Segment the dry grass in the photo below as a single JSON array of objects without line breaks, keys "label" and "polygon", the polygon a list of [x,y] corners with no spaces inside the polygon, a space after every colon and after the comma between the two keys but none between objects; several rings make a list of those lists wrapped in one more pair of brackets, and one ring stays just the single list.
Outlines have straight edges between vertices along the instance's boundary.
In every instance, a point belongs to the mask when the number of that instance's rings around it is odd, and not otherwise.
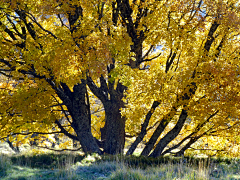
[{"label": "dry grass", "polygon": [[57,154],[59,153],[51,153],[44,151],[40,154],[35,154],[36,150],[30,153],[25,151],[23,154],[18,155],[2,153],[0,156],[0,179],[5,180],[53,180],[57,179],[61,180],[73,180],[82,179],[93,180],[97,179],[116,180],[157,180],[162,179],[166,180],[170,179],[183,180],[205,180],[209,179],[213,180],[217,179],[228,180],[240,180],[240,159],[212,159],[174,158],[168,157],[155,159],[151,158],[131,156],[132,157],[116,156],[103,156],[101,157],[95,154],[86,156],[81,155],[77,153],[73,153],[69,154],[65,153]]}]

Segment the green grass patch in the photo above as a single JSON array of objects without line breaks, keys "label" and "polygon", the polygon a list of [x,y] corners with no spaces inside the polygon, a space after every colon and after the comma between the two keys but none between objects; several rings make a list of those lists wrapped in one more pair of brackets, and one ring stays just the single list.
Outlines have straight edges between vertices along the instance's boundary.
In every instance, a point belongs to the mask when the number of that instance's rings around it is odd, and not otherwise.
[{"label": "green grass patch", "polygon": [[192,158],[188,157],[184,158],[164,157],[158,158],[153,158],[130,156],[126,157],[121,155],[115,156],[99,156],[95,154],[83,156],[84,155],[61,153],[63,154],[55,153],[48,154],[8,156],[0,155],[0,180],[32,180],[65,179],[70,180],[89,179],[93,180],[97,179],[116,180],[157,180],[161,179],[202,180],[212,179],[233,180],[240,180],[240,159],[208,159]]},{"label": "green grass patch", "polygon": [[72,164],[76,164],[75,163],[83,160],[84,158],[84,156],[77,155],[73,154],[62,153],[62,154],[51,153],[49,154],[41,154],[33,155],[35,154],[27,155],[16,155],[10,156],[10,158],[13,164],[19,165],[22,166],[27,166],[33,168],[44,168],[49,169],[58,167],[59,165],[61,166],[65,166],[70,163]]}]

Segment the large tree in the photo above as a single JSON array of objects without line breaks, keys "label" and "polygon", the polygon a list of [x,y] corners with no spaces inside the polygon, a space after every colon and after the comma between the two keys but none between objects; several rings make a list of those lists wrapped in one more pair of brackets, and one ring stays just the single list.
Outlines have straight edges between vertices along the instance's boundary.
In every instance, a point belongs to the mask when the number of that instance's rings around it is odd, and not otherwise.
[{"label": "large tree", "polygon": [[[227,149],[226,145],[219,145],[220,140],[232,145],[239,143],[239,52],[239,34],[240,18],[238,1],[234,0],[223,1],[197,0],[166,1],[152,0],[132,0],[87,1],[79,0],[35,1],[5,0],[0,2],[0,25],[1,41],[0,45],[1,101],[1,112],[0,129],[1,139],[11,141],[13,134],[17,136],[17,142],[23,142],[27,140],[26,135],[36,134],[62,134],[80,143],[82,150],[86,153],[92,152],[114,154],[123,153],[126,138],[134,138],[126,154],[131,155],[140,143],[144,142],[145,146],[141,154],[155,157],[170,153],[177,149],[176,155],[182,155],[187,149],[194,148],[203,149],[202,144],[206,141],[211,142],[211,147],[205,148],[221,152]],[[103,106],[104,115],[100,114],[99,106]],[[237,150],[234,146],[233,152]]]}]

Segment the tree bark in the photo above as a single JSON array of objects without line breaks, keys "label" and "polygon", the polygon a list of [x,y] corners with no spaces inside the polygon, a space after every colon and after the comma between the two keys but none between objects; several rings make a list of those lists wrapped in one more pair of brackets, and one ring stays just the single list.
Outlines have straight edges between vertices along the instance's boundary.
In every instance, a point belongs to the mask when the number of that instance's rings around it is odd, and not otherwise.
[{"label": "tree bark", "polygon": [[120,110],[121,106],[120,107],[121,102],[111,99],[105,103],[104,104],[106,119],[104,128],[106,133],[105,136],[106,139],[104,141],[104,152],[108,154],[114,154],[123,153],[124,146],[125,144],[125,118],[121,116]]},{"label": "tree bark", "polygon": [[160,123],[156,129],[148,142],[143,150],[141,154],[143,156],[148,156],[151,151],[153,148],[157,140],[161,134],[165,129],[166,127],[169,123],[175,114],[176,110],[174,107],[173,107],[171,111],[166,115],[165,115]]},{"label": "tree bark", "polygon": [[178,121],[174,128],[165,135],[159,142],[154,150],[151,154],[150,156],[152,157],[156,157],[160,156],[166,146],[174,139],[175,139],[180,132],[186,120],[188,115],[187,116],[187,111],[183,109],[181,113]]},{"label": "tree bark", "polygon": [[[103,104],[105,111],[105,124],[103,128],[101,130],[101,141],[103,142],[104,152],[108,154],[114,154],[123,153],[124,146],[125,142],[125,118],[121,116],[121,114],[120,109],[124,107],[124,104],[122,100],[124,91],[127,88],[124,86],[119,82],[118,81],[117,86],[118,87],[114,88],[115,81],[106,83],[106,81],[102,75],[100,78],[100,82],[101,86],[97,87],[90,77],[87,78],[87,82],[90,89],[101,101]],[[111,69],[113,68],[113,64],[110,68]]]},{"label": "tree bark", "polygon": [[143,139],[147,132],[147,130],[146,130],[149,123],[151,117],[153,113],[160,103],[156,101],[154,101],[150,110],[146,116],[144,123],[142,125],[141,131],[137,138],[136,139],[127,152],[126,155],[132,155],[135,150],[137,146]]},{"label": "tree bark", "polygon": [[[82,83],[78,84],[73,87],[73,92],[71,92],[67,85],[63,83],[61,83],[62,88],[55,88],[59,97],[61,98],[63,102],[66,106],[72,118],[71,126],[77,134],[77,138],[81,144],[82,148],[85,153],[91,153],[95,152],[99,154],[103,154],[102,153],[96,141],[91,132],[91,120],[91,116],[89,116],[89,106],[86,102],[87,97],[85,96],[87,95],[86,80],[82,80]],[[58,126],[60,125],[61,126],[59,123]]]}]

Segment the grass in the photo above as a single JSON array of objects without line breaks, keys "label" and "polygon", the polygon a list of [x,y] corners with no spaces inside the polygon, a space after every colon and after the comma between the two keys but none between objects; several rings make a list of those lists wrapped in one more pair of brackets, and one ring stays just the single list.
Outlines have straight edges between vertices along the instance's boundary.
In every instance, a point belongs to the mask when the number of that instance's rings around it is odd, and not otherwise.
[{"label": "grass", "polygon": [[167,179],[195,180],[218,179],[240,180],[240,160],[228,160],[228,161],[216,159],[209,160],[209,159],[174,158],[159,158],[157,159],[141,157],[106,156],[102,157],[95,155],[81,156],[79,155],[65,154],[51,154],[33,155],[25,156],[27,155],[12,156],[0,155],[0,179],[5,180],[46,180],[65,179],[70,180],[87,179],[126,180],[124,179],[133,180],[152,180]]},{"label": "grass", "polygon": [[118,156],[103,156],[101,157],[95,154],[86,156],[75,153],[49,153],[37,154],[26,152],[24,154],[16,155],[6,155],[0,154],[0,180],[52,180],[78,180],[83,179],[90,180],[134,180],[166,180],[171,179],[180,180],[206,180],[208,179],[213,180],[217,179],[228,180],[240,180],[240,159],[226,159],[222,158],[214,159],[192,158],[191,157],[181,158],[163,157],[165,158],[149,158],[138,156],[131,156],[125,157],[120,155]]}]

